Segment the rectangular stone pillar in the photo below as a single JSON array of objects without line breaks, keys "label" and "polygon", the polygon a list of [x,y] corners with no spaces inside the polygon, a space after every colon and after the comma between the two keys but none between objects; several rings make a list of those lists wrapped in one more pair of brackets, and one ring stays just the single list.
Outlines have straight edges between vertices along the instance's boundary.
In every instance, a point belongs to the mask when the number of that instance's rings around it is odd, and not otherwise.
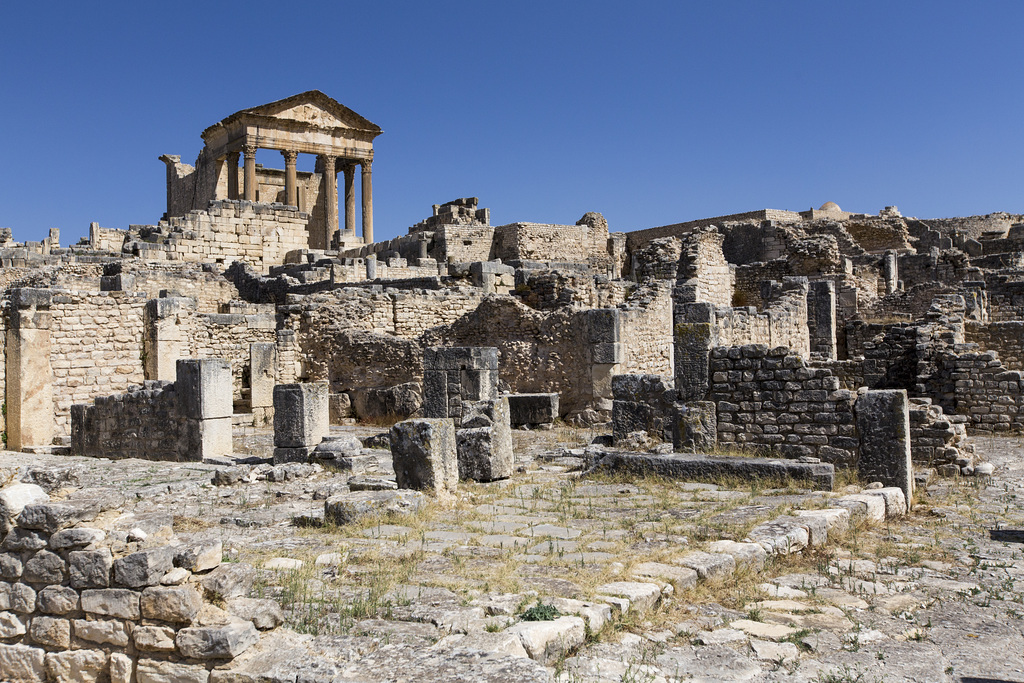
[{"label": "rectangular stone pillar", "polygon": [[52,445],[54,430],[53,377],[50,361],[51,291],[46,289],[19,288],[11,290],[8,328],[6,342],[6,370],[7,448],[16,452],[28,447]]},{"label": "rectangular stone pillar", "polygon": [[877,481],[888,487],[897,487],[903,490],[909,509],[914,489],[914,481],[911,454],[909,404],[906,390],[870,390],[856,400],[855,409],[860,442],[859,473],[861,480],[868,483]]},{"label": "rectangular stone pillar", "polygon": [[811,282],[809,286],[807,301],[808,319],[808,325],[810,337],[810,351],[826,359],[837,360],[836,307],[835,283],[828,280]]},{"label": "rectangular stone pillar", "polygon": [[277,345],[272,342],[250,343],[250,404],[255,426],[269,423],[273,418],[273,403],[277,372]]},{"label": "rectangular stone pillar", "polygon": [[456,490],[459,476],[455,428],[450,419],[412,419],[395,424],[390,431],[390,445],[398,488],[422,490],[437,494],[451,493]]},{"label": "rectangular stone pillar", "polygon": [[613,402],[612,377],[619,372],[621,364],[625,361],[625,348],[621,338],[621,312],[617,309],[594,309],[586,312],[586,317],[591,365],[592,407],[600,411],[611,411]]},{"label": "rectangular stone pillar", "polygon": [[206,458],[228,456],[233,452],[232,438],[233,386],[230,361],[220,359],[181,359],[176,362],[176,377],[175,388],[180,411],[186,422],[187,454],[182,460],[202,460]]},{"label": "rectangular stone pillar", "polygon": [[680,302],[674,303],[673,348],[675,386],[682,401],[700,401],[705,399],[709,388],[709,373],[710,353],[717,340],[717,336],[714,331],[714,306],[708,303],[690,303]]},{"label": "rectangular stone pillar", "polygon": [[145,379],[167,381],[175,381],[177,376],[177,361],[190,355],[188,332],[191,317],[195,315],[196,303],[194,299],[179,297],[167,297],[147,301],[144,316],[143,359]]},{"label": "rectangular stone pillar", "polygon": [[462,403],[497,399],[498,365],[498,353],[495,347],[428,347],[424,353],[424,416],[432,418],[454,418],[456,425],[460,425],[463,412]]},{"label": "rectangular stone pillar", "polygon": [[281,384],[274,387],[273,392],[275,463],[306,461],[314,448],[329,432],[329,409],[328,386],[326,382],[313,383]]}]

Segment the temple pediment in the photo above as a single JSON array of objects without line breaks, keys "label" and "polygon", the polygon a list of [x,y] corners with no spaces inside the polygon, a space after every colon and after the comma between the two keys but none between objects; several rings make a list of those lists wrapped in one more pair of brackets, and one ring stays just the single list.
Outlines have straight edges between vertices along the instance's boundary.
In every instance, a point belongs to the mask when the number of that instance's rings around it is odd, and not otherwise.
[{"label": "temple pediment", "polygon": [[277,101],[239,111],[220,122],[223,125],[253,117],[293,121],[321,128],[345,128],[380,134],[381,130],[378,126],[320,91],[311,90]]}]

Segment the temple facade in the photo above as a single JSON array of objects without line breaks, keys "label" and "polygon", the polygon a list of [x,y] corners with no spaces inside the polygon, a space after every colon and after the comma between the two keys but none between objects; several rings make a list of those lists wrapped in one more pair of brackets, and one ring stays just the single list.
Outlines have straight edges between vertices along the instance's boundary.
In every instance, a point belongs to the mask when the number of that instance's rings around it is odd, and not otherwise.
[{"label": "temple facade", "polygon": [[[167,220],[196,211],[205,211],[212,201],[227,200],[283,205],[305,215],[309,249],[329,250],[373,243],[373,215],[372,182],[373,141],[382,131],[378,126],[321,92],[313,90],[263,105],[238,111],[203,131],[204,145],[194,166],[182,163],[179,155],[161,155],[167,169]],[[283,156],[284,170],[267,168],[256,164],[257,149],[279,150]],[[298,154],[316,154],[315,172],[298,172],[297,167]],[[355,178],[358,165],[361,185],[361,235],[357,235]],[[343,202],[339,202],[338,173],[343,173]],[[339,230],[341,209],[343,205],[343,229]]]}]

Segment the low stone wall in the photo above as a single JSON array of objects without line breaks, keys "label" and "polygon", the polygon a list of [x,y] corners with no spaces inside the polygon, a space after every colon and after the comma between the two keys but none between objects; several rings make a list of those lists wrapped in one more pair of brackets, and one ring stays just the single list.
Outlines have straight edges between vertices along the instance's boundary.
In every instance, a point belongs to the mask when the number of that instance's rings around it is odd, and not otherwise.
[{"label": "low stone wall", "polygon": [[232,451],[232,410],[229,363],[219,360],[180,360],[177,364],[177,382],[147,381],[142,388],[122,394],[98,397],[92,405],[78,404],[71,407],[71,450],[74,455],[115,459],[130,458],[176,461],[200,461],[207,457],[229,455]]},{"label": "low stone wall", "polygon": [[839,380],[826,368],[810,368],[805,360],[785,347],[769,348],[763,345],[748,345],[740,347],[716,347],[711,354],[711,399],[717,403],[718,439],[720,443],[777,452],[787,457],[813,456],[834,464],[851,464],[856,462],[858,444],[854,411],[855,393],[839,388]]},{"label": "low stone wall", "polygon": [[948,350],[939,352],[935,361],[936,373],[926,379],[924,387],[930,396],[948,412],[969,417],[968,429],[975,432],[1024,432],[1024,373],[1018,370],[1007,370],[994,351],[957,353]]},{"label": "low stone wall", "polygon": [[965,338],[968,343],[976,343],[983,349],[997,352],[1000,359],[1006,369],[1019,370],[1024,370],[1024,321],[1011,321],[988,323],[966,322],[965,327]]},{"label": "low stone wall", "polygon": [[[169,545],[141,542],[137,535],[91,525],[104,511],[117,509],[124,499],[111,489],[92,489],[90,495],[51,504],[42,488],[31,484],[17,484],[0,490],[4,515],[0,522],[6,535],[0,559],[0,678],[28,683],[87,681],[118,683],[165,681],[207,681],[210,669],[227,663],[261,639],[253,618],[261,628],[274,628],[282,622],[280,608],[269,601],[243,598],[252,584],[255,570],[244,565],[221,565],[222,544],[219,540]],[[206,595],[217,601],[218,608],[204,603]]]}]

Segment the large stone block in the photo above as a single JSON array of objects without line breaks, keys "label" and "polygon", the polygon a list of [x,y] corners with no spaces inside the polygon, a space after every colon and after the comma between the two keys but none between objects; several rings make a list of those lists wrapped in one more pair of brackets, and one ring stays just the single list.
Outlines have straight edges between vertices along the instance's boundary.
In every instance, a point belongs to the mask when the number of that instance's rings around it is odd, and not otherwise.
[{"label": "large stone block", "polygon": [[176,645],[183,656],[194,659],[231,659],[259,641],[258,631],[250,621],[225,624],[224,626],[184,628],[177,632]]},{"label": "large stone block", "polygon": [[538,424],[550,424],[559,418],[559,393],[535,393],[533,394],[511,394],[507,396],[510,414],[510,422],[512,426],[518,426]]},{"label": "large stone block", "polygon": [[273,396],[275,446],[284,448],[311,447],[319,443],[329,432],[329,416],[328,385],[324,383],[311,383],[307,384],[283,384],[275,386]]},{"label": "large stone block", "polygon": [[696,452],[705,452],[713,450],[717,444],[717,412],[715,403],[708,401],[696,401],[684,404],[677,403],[673,414],[672,431],[672,438],[675,449]]},{"label": "large stone block", "polygon": [[514,464],[512,445],[509,402],[505,396],[494,400],[465,404],[462,423],[465,428],[456,431],[459,479],[484,482],[511,477]]},{"label": "large stone block", "polygon": [[273,407],[273,393],[276,382],[277,350],[276,344],[271,342],[250,343],[250,402],[252,407]]},{"label": "large stone block", "polygon": [[424,370],[498,370],[498,353],[496,347],[428,347],[424,352]]},{"label": "large stone block", "polygon": [[14,645],[0,644],[0,670],[3,674],[4,679],[21,683],[42,683],[46,680],[45,657],[45,651],[39,648],[30,647],[23,645]]},{"label": "large stone block", "polygon": [[204,420],[215,418],[230,418],[233,411],[232,391],[233,385],[230,362],[222,359],[180,359],[176,365],[176,390],[183,415],[188,418]]},{"label": "large stone block", "polygon": [[132,588],[139,588],[156,584],[169,571],[173,568],[175,549],[170,546],[161,546],[132,553],[113,562],[113,575],[116,584]]},{"label": "large stone block", "polygon": [[903,490],[907,503],[911,501],[914,489],[914,481],[911,454],[909,406],[906,390],[878,390],[866,392],[858,398],[855,405],[860,442],[859,474],[862,479],[869,482],[878,481],[887,486],[897,487]]},{"label": "large stone block", "polygon": [[398,423],[391,428],[390,441],[396,480],[399,488],[423,490],[435,493],[454,492],[458,481],[458,464],[455,431],[453,421],[446,419],[414,419]]}]

